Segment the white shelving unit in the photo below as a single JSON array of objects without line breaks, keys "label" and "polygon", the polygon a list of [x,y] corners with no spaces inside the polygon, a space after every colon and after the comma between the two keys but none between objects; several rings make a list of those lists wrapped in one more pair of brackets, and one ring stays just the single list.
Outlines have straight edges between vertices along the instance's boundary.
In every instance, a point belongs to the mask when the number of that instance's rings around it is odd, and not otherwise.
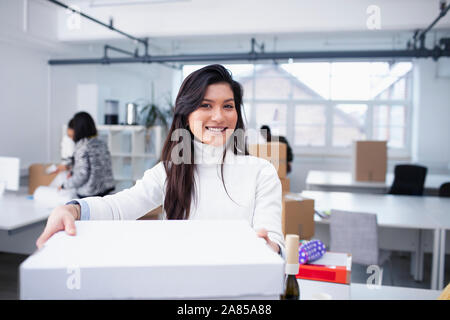
[{"label": "white shelving unit", "polygon": [[157,126],[147,129],[143,126],[115,125],[99,125],[97,127],[99,138],[106,142],[111,154],[114,178],[116,181],[116,192],[134,185],[135,181],[143,177],[145,171],[158,163],[161,152],[163,141],[163,127]]}]

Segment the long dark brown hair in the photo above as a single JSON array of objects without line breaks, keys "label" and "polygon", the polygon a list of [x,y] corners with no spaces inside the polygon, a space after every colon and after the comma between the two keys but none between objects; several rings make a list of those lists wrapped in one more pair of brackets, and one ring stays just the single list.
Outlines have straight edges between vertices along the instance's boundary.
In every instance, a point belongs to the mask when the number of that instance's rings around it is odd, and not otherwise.
[{"label": "long dark brown hair", "polygon": [[[190,74],[182,83],[175,102],[174,117],[162,150],[161,159],[164,165],[167,176],[164,209],[167,215],[167,219],[189,219],[191,201],[196,198],[194,172],[195,168],[194,157],[194,136],[188,125],[188,116],[200,106],[204,98],[208,86],[212,84],[221,83],[228,83],[233,92],[234,96],[235,108],[237,112],[237,122],[236,127],[232,135],[228,140],[223,154],[221,167],[222,181],[226,192],[225,184],[223,180],[223,164],[228,146],[231,146],[234,154],[249,155],[246,144],[242,135],[235,135],[237,128],[242,133],[245,129],[242,113],[242,104],[243,90],[240,84],[232,79],[231,73],[221,65],[213,64],[202,68]],[[172,158],[173,151],[188,160],[180,163],[175,163]],[[184,136],[176,137],[176,129],[187,129],[188,137]],[[178,153],[176,148],[181,142],[182,148]]]}]

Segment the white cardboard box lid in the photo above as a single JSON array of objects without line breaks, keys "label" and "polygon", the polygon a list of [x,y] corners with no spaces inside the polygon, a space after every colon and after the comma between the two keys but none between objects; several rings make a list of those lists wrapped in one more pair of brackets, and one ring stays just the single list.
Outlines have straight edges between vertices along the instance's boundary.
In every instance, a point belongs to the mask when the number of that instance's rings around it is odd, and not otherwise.
[{"label": "white cardboard box lid", "polygon": [[[277,294],[281,293],[284,274],[284,260],[267,246],[264,240],[257,237],[255,232],[244,220],[210,221],[171,221],[151,220],[149,221],[76,221],[77,236],[69,236],[64,232],[59,232],[50,238],[44,246],[24,261],[20,267],[21,281],[21,297],[28,298],[53,297],[45,287],[54,288],[54,283],[49,287],[39,279],[39,272],[48,276],[48,272],[56,271],[67,276],[67,271],[78,267],[87,279],[92,272],[102,273],[102,277],[97,277],[95,285],[84,282],[84,292],[77,291],[84,298],[173,298],[250,295],[258,294],[263,295]],[[140,280],[133,284],[133,273],[137,271],[142,272]],[[68,298],[74,298],[75,292],[69,292]],[[190,288],[182,286],[186,281],[190,283]],[[108,287],[108,292],[102,292],[102,286]],[[127,287],[126,277],[132,279],[128,283],[131,288]],[[46,282],[52,281],[58,277],[49,277]],[[196,278],[200,285],[191,285]],[[55,288],[61,298],[61,289]],[[141,290],[136,285],[146,287]]]}]

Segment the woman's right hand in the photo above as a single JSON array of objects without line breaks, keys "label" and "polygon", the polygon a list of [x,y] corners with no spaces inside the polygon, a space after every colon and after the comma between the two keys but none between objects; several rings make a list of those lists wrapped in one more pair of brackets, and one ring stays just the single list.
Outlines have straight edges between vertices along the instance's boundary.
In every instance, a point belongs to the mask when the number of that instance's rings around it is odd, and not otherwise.
[{"label": "woman's right hand", "polygon": [[73,236],[76,234],[75,221],[79,219],[80,205],[74,205],[70,204],[68,205],[58,206],[53,210],[48,219],[45,229],[36,242],[36,246],[40,249],[49,238],[54,234],[59,231],[65,230],[67,234]]}]

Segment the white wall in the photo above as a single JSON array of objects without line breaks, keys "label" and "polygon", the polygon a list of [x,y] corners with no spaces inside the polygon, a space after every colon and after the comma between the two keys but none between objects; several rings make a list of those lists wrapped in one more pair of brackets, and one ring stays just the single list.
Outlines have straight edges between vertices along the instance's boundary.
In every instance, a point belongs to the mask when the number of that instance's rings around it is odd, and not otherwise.
[{"label": "white wall", "polygon": [[23,168],[34,162],[46,161],[48,157],[47,129],[48,123],[48,67],[46,63],[48,55],[31,50],[0,43],[0,68],[1,72],[0,81],[1,98],[0,115],[0,154],[4,156],[13,156],[21,158],[21,167]]},{"label": "white wall", "polygon": [[[47,137],[49,98],[49,69],[46,62],[50,56],[49,52],[52,48],[56,33],[51,31],[56,26],[56,12],[45,4],[40,2],[31,2],[11,0],[1,0],[0,5],[0,98],[0,154],[6,156],[12,156],[21,158],[21,167],[26,168],[30,163],[48,160],[49,148]],[[44,21],[40,23],[33,13],[39,12]]]},{"label": "white wall", "polygon": [[155,100],[171,94],[172,70],[160,65],[148,65],[138,64],[128,65],[48,66],[48,60],[55,57],[93,56],[92,45],[69,45],[56,41],[56,7],[41,0],[0,0],[0,7],[0,141],[0,155],[20,157],[23,175],[30,164],[38,162],[51,162],[60,160],[60,142],[62,128],[80,107],[79,101],[85,99],[77,95],[78,84],[93,84],[99,88],[98,103],[99,110],[103,109],[102,100],[109,98],[119,99],[121,105],[120,120],[124,122],[124,104],[139,98],[151,98],[151,83],[154,82]]},{"label": "white wall", "polygon": [[450,169],[450,75],[440,75],[439,69],[445,69],[450,67],[450,58],[442,59],[437,63],[430,59],[421,59],[415,61],[415,71],[414,75],[415,89],[414,106],[415,126],[413,132],[413,142],[414,147],[412,156],[414,161],[425,165],[435,172],[444,172]]}]

